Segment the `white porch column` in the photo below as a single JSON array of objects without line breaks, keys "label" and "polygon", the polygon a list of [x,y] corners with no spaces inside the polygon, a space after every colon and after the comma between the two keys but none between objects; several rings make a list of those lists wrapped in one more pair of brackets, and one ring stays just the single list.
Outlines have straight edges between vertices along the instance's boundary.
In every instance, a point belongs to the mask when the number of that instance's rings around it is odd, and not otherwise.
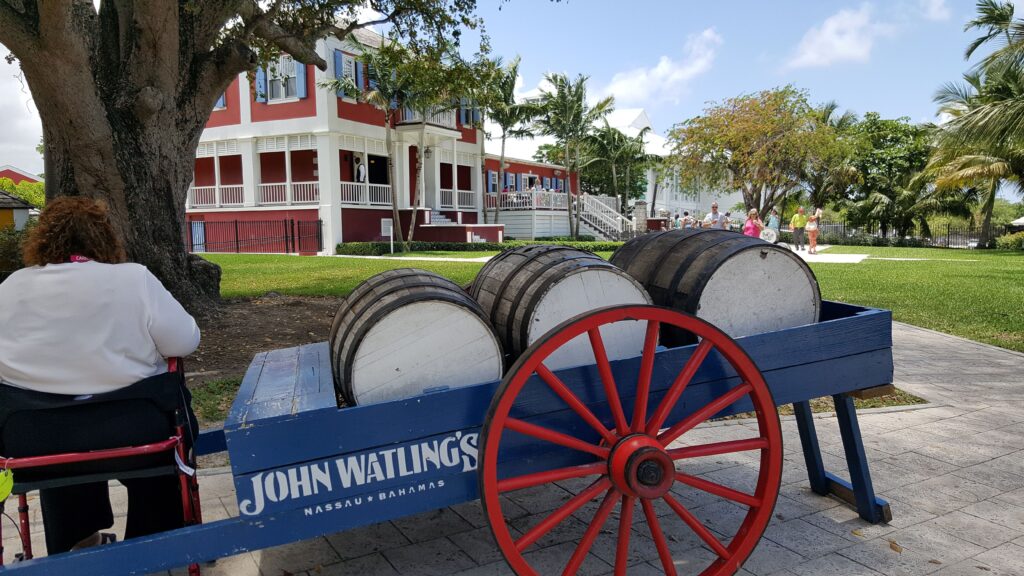
[{"label": "white porch column", "polygon": [[[460,209],[459,200],[458,163],[457,141],[454,137],[451,142],[452,156],[452,178],[453,200],[453,205],[456,210]],[[461,213],[458,214],[459,221],[461,224]]]},{"label": "white porch column", "polygon": [[482,212],[486,204],[485,202],[488,183],[482,182],[484,178],[483,168],[481,163],[481,159],[478,155],[474,155],[474,159],[471,172],[471,187],[473,191],[473,195],[476,200],[476,210],[478,217],[478,222],[483,222]]},{"label": "white porch column", "polygon": [[249,207],[257,205],[257,193],[259,182],[259,155],[257,151],[255,138],[240,138],[238,141],[241,159],[243,178],[243,205]]},{"label": "white porch column", "polygon": [[[364,167],[364,172],[366,176],[362,186],[362,194],[361,199],[363,204],[369,205],[370,198],[369,191],[369,165],[368,142],[368,138],[363,137],[363,156],[360,164]],[[353,180],[358,181],[355,174],[354,174]],[[388,176],[390,179],[390,171]]]},{"label": "white porch column", "polygon": [[[426,161],[432,164],[433,175],[432,184],[430,179],[424,178],[424,190],[422,196],[425,197],[429,194],[433,197],[432,207],[439,208],[441,201],[441,171],[442,157],[440,145],[434,145],[432,152],[432,158]],[[421,202],[420,206],[426,206],[425,198]],[[453,168],[454,166],[454,157],[453,159]],[[453,205],[455,201],[453,198]]]},{"label": "white porch column", "polygon": [[221,179],[219,158],[218,143],[214,141],[213,145],[214,149],[214,154],[213,158],[214,162],[215,188],[215,204],[218,208],[222,206],[221,189]]},{"label": "white porch column", "polygon": [[317,134],[318,182],[320,193],[319,218],[322,222],[323,254],[329,255],[334,254],[336,245],[342,241],[341,197],[339,147],[339,137],[337,133]]},{"label": "white porch column", "polygon": [[410,180],[414,175],[409,162],[409,156],[410,144],[402,142],[400,143],[395,143],[395,149],[393,160],[396,164],[397,172],[396,182],[392,184],[392,194],[396,196],[398,209],[408,209],[410,206],[410,198],[409,194],[410,186]]},{"label": "white porch column", "polygon": [[285,164],[286,188],[285,203],[290,206],[292,203],[293,192],[292,194],[292,178],[290,144],[290,137],[286,136],[285,139]]}]

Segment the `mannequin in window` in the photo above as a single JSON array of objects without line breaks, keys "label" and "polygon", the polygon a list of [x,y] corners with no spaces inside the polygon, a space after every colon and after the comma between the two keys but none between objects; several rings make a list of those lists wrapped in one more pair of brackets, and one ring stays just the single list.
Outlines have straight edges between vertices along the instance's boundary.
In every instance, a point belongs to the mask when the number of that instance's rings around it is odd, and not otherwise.
[{"label": "mannequin in window", "polygon": [[355,176],[356,182],[362,183],[366,182],[366,170],[365,166],[361,163],[361,159],[358,157],[354,157],[355,167]]}]

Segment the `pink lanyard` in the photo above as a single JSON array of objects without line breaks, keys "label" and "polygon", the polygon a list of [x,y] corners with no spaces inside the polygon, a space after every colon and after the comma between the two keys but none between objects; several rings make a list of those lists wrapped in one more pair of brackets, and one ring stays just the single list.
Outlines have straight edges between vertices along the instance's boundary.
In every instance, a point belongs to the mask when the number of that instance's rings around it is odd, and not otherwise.
[{"label": "pink lanyard", "polygon": [[69,255],[69,263],[81,263],[88,262],[92,261],[92,259],[81,255],[75,254]]}]

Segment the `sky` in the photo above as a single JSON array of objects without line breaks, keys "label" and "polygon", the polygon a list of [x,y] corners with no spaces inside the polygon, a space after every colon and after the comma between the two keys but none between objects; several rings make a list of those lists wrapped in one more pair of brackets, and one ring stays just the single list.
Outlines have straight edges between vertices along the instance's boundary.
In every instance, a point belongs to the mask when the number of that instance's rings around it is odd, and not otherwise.
[{"label": "sky", "polygon": [[[916,122],[936,121],[932,95],[943,83],[958,79],[971,64],[963,60],[963,50],[975,33],[963,33],[963,25],[974,14],[974,0],[877,0],[871,1],[797,0],[571,0],[555,3],[548,0],[478,0],[478,13],[484,18],[494,54],[507,58],[521,56],[522,95],[536,93],[545,72],[589,75],[589,91],[595,96],[614,95],[617,108],[645,108],[655,130],[663,134],[675,124],[700,113],[707,103],[788,83],[808,91],[812,103],[834,101],[858,114],[874,110],[886,117],[907,117]],[[41,132],[38,116],[17,67],[0,60],[0,165],[11,164],[33,173],[42,172],[42,160],[35,151]]]}]

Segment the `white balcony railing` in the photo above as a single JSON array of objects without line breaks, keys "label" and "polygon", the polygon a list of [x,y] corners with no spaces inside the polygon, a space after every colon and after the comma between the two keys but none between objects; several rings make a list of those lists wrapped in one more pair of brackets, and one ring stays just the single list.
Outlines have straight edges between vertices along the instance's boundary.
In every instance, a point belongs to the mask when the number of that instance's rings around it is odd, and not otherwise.
[{"label": "white balcony railing", "polygon": [[375,184],[351,182],[340,181],[341,191],[341,204],[347,204],[381,206],[389,206],[391,203],[391,186],[384,184]]},{"label": "white balcony railing", "polygon": [[314,204],[319,203],[320,197],[319,186],[317,182],[296,182],[292,184],[292,202],[296,204]]},{"label": "white balcony railing", "polygon": [[244,186],[240,185],[230,185],[228,186],[221,186],[219,191],[220,205],[227,206],[240,206],[244,204]]},{"label": "white balcony railing", "polygon": [[440,189],[440,209],[446,209],[457,210],[472,209],[476,209],[476,193],[472,191],[445,189]]},{"label": "white balcony railing", "polygon": [[492,193],[487,194],[487,207],[493,209],[497,203],[499,210],[567,210],[567,194],[559,192],[524,191],[526,192],[511,192],[498,194]]},{"label": "white balcony railing", "polygon": [[189,196],[189,204],[194,207],[207,206],[216,206],[217,202],[216,199],[217,195],[215,186],[205,186],[201,187],[192,187]]},{"label": "white balcony railing", "polygon": [[458,199],[457,209],[461,209],[465,208],[474,209],[476,208],[476,193],[472,191],[459,190],[457,193]]},{"label": "white balcony railing", "polygon": [[455,194],[453,190],[449,189],[441,189],[440,192],[441,197],[440,202],[440,207],[443,209],[455,209],[454,198]]},{"label": "white balcony railing", "polygon": [[267,205],[286,204],[288,200],[287,187],[287,183],[274,183],[270,184],[260,184],[258,187],[258,203],[262,205]]},{"label": "white balcony railing", "polygon": [[[437,110],[427,115],[426,123],[452,129],[457,129],[456,118],[456,110],[452,109],[448,110]],[[423,115],[410,109],[403,109],[402,115],[400,123],[410,124],[414,124],[423,122]]]}]

